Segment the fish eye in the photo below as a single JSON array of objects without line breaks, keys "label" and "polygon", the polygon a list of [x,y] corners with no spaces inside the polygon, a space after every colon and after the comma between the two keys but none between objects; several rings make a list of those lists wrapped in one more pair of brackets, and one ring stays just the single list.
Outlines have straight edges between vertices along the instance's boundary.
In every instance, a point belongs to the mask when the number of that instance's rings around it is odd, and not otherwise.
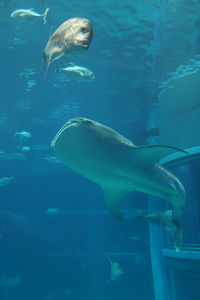
[{"label": "fish eye", "polygon": [[73,118],[69,120],[68,123],[68,124],[79,123],[80,118]]},{"label": "fish eye", "polygon": [[83,33],[87,33],[88,29],[86,27],[82,27],[81,29],[80,27],[80,31]]},{"label": "fish eye", "polygon": [[84,121],[83,119],[84,124],[88,125],[92,125],[92,121],[90,120],[85,119]]}]

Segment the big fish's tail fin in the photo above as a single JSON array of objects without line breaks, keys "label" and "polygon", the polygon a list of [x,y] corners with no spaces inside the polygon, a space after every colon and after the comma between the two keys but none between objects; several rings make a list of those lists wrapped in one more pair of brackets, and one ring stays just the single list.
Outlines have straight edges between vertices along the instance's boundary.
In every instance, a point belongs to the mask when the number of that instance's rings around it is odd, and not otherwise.
[{"label": "big fish's tail fin", "polygon": [[168,211],[163,211],[158,213],[152,214],[144,214],[137,216],[141,219],[145,220],[149,222],[163,227],[170,232],[176,251],[178,252],[181,250],[182,242],[182,228],[179,222],[179,221],[173,219],[173,211],[171,210],[166,210]]},{"label": "big fish's tail fin", "polygon": [[47,22],[47,20],[49,24],[50,17],[49,13],[50,15],[50,8],[46,8],[46,9],[43,15],[42,14],[43,18],[43,21],[45,25]]}]

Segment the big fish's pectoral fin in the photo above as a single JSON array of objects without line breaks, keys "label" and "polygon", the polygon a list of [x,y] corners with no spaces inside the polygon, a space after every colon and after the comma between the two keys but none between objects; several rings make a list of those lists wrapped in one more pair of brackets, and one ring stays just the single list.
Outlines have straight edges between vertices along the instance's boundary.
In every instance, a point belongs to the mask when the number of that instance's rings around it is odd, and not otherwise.
[{"label": "big fish's pectoral fin", "polygon": [[50,62],[46,54],[44,52],[42,55],[42,60],[39,74],[42,75],[42,73],[44,73],[46,77],[47,74],[50,63]]},{"label": "big fish's pectoral fin", "polygon": [[181,149],[176,147],[171,146],[159,145],[148,145],[144,146],[136,146],[134,149],[133,147],[134,155],[137,153],[139,159],[145,163],[146,164],[150,164],[158,162],[161,159],[166,156],[174,153],[178,151],[178,152],[182,152],[186,154],[188,154],[187,151]]},{"label": "big fish's pectoral fin", "polygon": [[103,187],[104,196],[106,204],[106,205],[110,211],[113,216],[119,220],[122,220],[123,218],[123,216],[120,207],[120,200],[128,193],[126,192],[120,191],[116,189],[108,187]]},{"label": "big fish's pectoral fin", "polygon": [[182,228],[178,221],[173,220],[173,214],[172,210],[166,210],[168,211],[163,211],[158,213],[150,214],[144,214],[139,216],[139,218],[149,221],[149,222],[163,227],[170,232],[176,251],[178,252],[181,250],[182,240]]}]

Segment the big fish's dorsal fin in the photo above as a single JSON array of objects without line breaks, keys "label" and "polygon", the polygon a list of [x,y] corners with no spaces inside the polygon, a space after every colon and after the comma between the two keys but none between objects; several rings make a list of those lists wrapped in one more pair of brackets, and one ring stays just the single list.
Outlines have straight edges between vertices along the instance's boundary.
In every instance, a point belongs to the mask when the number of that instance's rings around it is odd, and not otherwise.
[{"label": "big fish's dorsal fin", "polygon": [[164,157],[174,153],[178,151],[178,152],[182,152],[186,154],[188,154],[186,151],[176,147],[171,146],[159,145],[147,145],[143,146],[137,146],[134,148],[132,148],[134,152],[134,158],[136,158],[136,155],[138,151],[138,159],[146,164],[147,163],[151,165],[152,164],[157,162],[163,158]]},{"label": "big fish's dorsal fin", "polygon": [[123,218],[123,216],[120,207],[120,200],[129,192],[127,191],[120,191],[116,188],[106,187],[102,187],[104,194],[104,196],[107,208],[108,208],[113,216],[119,220],[122,220]]}]

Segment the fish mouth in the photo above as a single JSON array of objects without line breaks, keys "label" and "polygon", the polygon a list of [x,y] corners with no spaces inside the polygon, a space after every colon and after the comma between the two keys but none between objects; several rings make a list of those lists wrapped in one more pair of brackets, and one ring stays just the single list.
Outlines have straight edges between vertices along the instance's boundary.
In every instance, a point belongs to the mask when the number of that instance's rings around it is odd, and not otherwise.
[{"label": "fish mouth", "polygon": [[93,124],[94,123],[90,120],[82,117],[77,117],[79,118],[73,118],[71,119],[63,125],[56,135],[52,141],[50,145],[51,147],[55,147],[56,142],[58,138],[66,129],[70,127],[80,125],[78,126],[83,125],[84,125],[88,126],[89,124],[89,126]]},{"label": "fish mouth", "polygon": [[58,138],[62,133],[64,131],[68,128],[75,125],[79,123],[80,122],[76,121],[76,119],[71,119],[66,123],[65,123],[57,133],[53,140],[52,141],[50,145],[51,147],[55,147],[56,142]]}]

